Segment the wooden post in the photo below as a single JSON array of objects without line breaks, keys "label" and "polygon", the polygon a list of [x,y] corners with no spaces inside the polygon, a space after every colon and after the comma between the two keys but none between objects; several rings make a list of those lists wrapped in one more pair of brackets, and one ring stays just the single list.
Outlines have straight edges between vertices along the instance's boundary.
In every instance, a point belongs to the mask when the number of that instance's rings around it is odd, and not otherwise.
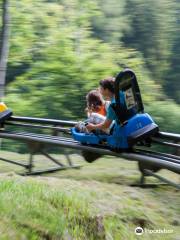
[{"label": "wooden post", "polygon": [[3,0],[2,3],[2,27],[0,37],[0,100],[2,101],[3,96],[4,98],[5,90],[5,82],[7,65],[9,49],[9,41],[10,25],[10,21],[9,4],[9,0]]}]

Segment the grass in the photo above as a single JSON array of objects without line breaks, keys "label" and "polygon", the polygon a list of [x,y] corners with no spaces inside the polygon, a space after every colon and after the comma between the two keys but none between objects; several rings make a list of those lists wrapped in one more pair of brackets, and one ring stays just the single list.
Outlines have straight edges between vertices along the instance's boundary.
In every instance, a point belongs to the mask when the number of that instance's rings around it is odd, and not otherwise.
[{"label": "grass", "polygon": [[[176,189],[169,186],[160,186],[156,188],[144,189],[136,187],[130,187],[129,184],[138,181],[140,175],[138,171],[135,163],[126,161],[120,159],[109,157],[103,158],[91,164],[85,163],[79,155],[70,155],[71,159],[84,166],[80,169],[75,169],[53,173],[35,177],[23,177],[14,173],[22,168],[0,161],[0,239],[6,240],[43,239],[56,239],[99,240],[103,239],[109,240],[113,239],[118,240],[150,239],[177,240],[180,234],[179,229],[180,222],[179,217],[180,208],[179,201],[180,194]],[[165,234],[145,233],[139,236],[134,233],[135,228],[139,226],[149,230],[158,229],[172,230],[174,232]],[[1,152],[1,156],[22,161],[28,156],[6,152]],[[38,168],[50,166],[50,162],[42,156],[36,156],[35,160]],[[179,176],[164,170],[160,174],[177,182]],[[58,158],[65,162],[65,157],[60,155],[53,155]],[[159,181],[149,176],[148,182],[157,182]]]}]

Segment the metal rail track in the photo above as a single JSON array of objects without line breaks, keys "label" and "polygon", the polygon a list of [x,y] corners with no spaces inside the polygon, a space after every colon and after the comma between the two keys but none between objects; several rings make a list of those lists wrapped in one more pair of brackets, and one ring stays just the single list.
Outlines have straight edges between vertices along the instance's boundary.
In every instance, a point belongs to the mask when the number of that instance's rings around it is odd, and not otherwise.
[{"label": "metal rail track", "polygon": [[[45,125],[61,126],[72,127],[76,124],[77,124],[77,121],[56,120],[54,119],[45,119],[39,118],[25,117],[13,116],[6,120],[6,124],[12,123],[12,122],[17,124],[17,122],[21,122],[21,124],[18,126],[22,126],[22,123],[42,124]],[[155,140],[156,139],[168,139],[168,140],[180,142],[180,134],[171,133],[165,132],[159,132],[156,136]],[[37,127],[44,128],[49,128],[53,129],[53,127],[49,126],[50,127],[37,125],[39,126]],[[35,127],[35,125],[29,125],[29,127]],[[59,128],[57,128],[57,130],[62,130]],[[26,126],[28,126],[27,124]]]},{"label": "metal rail track", "polygon": [[180,164],[176,162],[173,162],[152,156],[147,156],[146,154],[132,153],[120,153],[114,152],[105,148],[96,147],[84,145],[70,139],[66,139],[66,138],[63,139],[55,137],[53,140],[53,138],[39,137],[38,135],[34,134],[32,135],[24,133],[12,133],[4,131],[0,131],[0,138],[4,138],[11,139],[28,142],[32,142],[33,141],[45,144],[49,144],[58,146],[66,148],[70,148],[78,150],[86,150],[90,152],[92,152],[99,153],[103,155],[107,155],[124,158],[128,160],[135,161],[141,161],[145,162],[146,161],[147,163],[154,164],[155,166],[164,168],[179,174],[180,172]]},{"label": "metal rail track", "polygon": [[[63,141],[67,143],[71,143],[78,144],[79,142],[74,140],[71,138],[64,137],[58,136],[51,136],[42,134],[38,134],[26,132],[7,132],[6,130],[6,133],[14,134],[20,136],[38,137],[40,139],[44,139],[51,140]],[[135,148],[134,153],[142,154],[140,155],[144,154],[144,155],[158,158],[172,162],[179,163],[180,163],[180,157],[175,155],[167,154],[153,151],[142,149],[136,149]],[[97,149],[102,149],[102,146],[96,146]]]},{"label": "metal rail track", "polygon": [[[14,117],[14,116],[5,122],[5,125],[9,125],[17,127],[21,127],[30,128],[39,129],[45,129],[51,130],[52,135],[43,134],[28,132],[17,132],[0,131],[0,138],[7,138],[26,142],[27,143],[32,143],[36,142],[45,145],[53,145],[65,148],[69,148],[91,152],[98,153],[102,155],[109,155],[124,158],[131,161],[137,161],[140,165],[143,164],[146,168],[148,163],[149,164],[161,169],[161,168],[166,169],[178,174],[180,173],[180,156],[175,155],[151,150],[137,147],[136,145],[131,152],[125,152],[119,153],[111,150],[102,146],[93,146],[83,145],[76,141],[72,139],[71,132],[70,128],[74,126],[77,122],[73,121],[58,120],[48,119],[35,118],[23,117]],[[164,145],[171,148],[180,149],[180,134],[169,133],[165,132],[160,132],[152,138],[152,143]],[[156,174],[148,168],[143,169],[141,180],[141,184],[143,184],[145,175],[148,176],[153,176],[164,182],[176,187],[176,188],[180,189],[180,185],[177,184]],[[60,136],[54,136],[54,134],[59,132],[70,136],[68,138]],[[30,172],[30,174],[37,174],[52,171],[47,169],[46,171],[40,171]],[[46,156],[55,162],[57,161],[47,154],[42,152]],[[25,165],[24,165],[25,168],[30,167]],[[63,166],[59,169],[62,170]],[[19,165],[24,166],[20,163]]]},{"label": "metal rail track", "polygon": [[38,118],[26,117],[13,116],[9,118],[6,122],[24,122],[29,123],[50,125],[61,126],[65,126],[72,127],[78,122],[76,121],[69,121],[63,120],[47,119]]},{"label": "metal rail track", "polygon": [[180,159],[177,158],[177,156],[173,155],[170,156],[170,155],[158,152],[145,150],[143,149],[138,149],[134,150],[134,152],[139,154],[142,155],[153,157],[157,158],[158,159],[162,159],[167,161],[172,162],[179,164],[180,164]]}]

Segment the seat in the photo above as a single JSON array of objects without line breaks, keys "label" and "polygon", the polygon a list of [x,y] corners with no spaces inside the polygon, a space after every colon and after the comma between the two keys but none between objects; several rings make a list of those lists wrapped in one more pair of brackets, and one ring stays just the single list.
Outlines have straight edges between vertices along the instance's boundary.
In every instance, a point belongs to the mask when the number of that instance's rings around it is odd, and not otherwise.
[{"label": "seat", "polygon": [[135,73],[131,70],[129,69],[125,69],[118,74],[115,80],[115,102],[112,106],[119,120],[120,124],[123,124],[129,119],[138,113],[142,113],[144,112],[144,108],[141,97],[140,91]]},{"label": "seat", "polygon": [[3,124],[5,120],[9,119],[12,114],[13,114],[11,110],[8,109],[6,105],[2,102],[0,104],[0,124]]}]

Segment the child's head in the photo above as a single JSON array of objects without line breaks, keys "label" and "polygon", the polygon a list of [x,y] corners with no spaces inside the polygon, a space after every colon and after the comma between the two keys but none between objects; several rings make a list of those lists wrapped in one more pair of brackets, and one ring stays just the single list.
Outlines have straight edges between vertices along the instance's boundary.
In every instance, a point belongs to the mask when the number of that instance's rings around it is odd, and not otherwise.
[{"label": "child's head", "polygon": [[100,91],[104,98],[107,99],[111,98],[114,94],[115,88],[114,90],[114,86],[115,78],[111,77],[107,78],[106,78],[100,81],[99,83],[100,87]]},{"label": "child's head", "polygon": [[102,96],[98,90],[91,90],[86,96],[86,98],[88,110],[95,112],[98,112],[100,108],[104,103]]}]

